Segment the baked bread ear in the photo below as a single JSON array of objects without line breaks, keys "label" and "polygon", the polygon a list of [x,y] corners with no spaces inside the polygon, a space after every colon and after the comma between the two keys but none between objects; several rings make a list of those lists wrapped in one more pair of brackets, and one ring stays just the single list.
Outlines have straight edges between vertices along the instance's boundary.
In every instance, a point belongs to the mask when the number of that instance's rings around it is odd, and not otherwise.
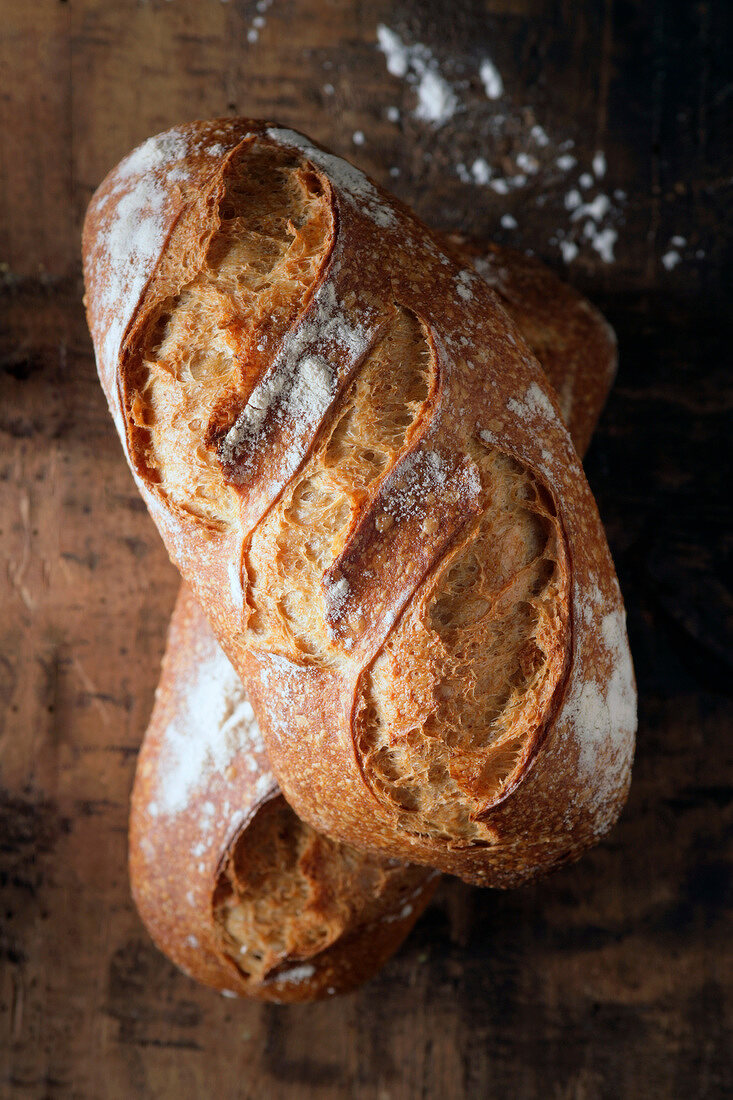
[{"label": "baked bread ear", "polygon": [[183,585],[173,614],[156,702],[138,761],[130,819],[130,870],[133,895],[141,916],[157,945],[189,975],[224,992],[277,1002],[308,1001],[348,991],[371,977],[402,942],[434,892],[439,872],[369,855],[319,835],[297,818],[278,790],[255,719],[241,683],[188,590]]},{"label": "baked bread ear", "polygon": [[357,847],[434,866],[484,885],[510,885],[580,854],[612,825],[626,797],[634,742],[635,693],[621,598],[598,514],[552,392],[527,346],[485,282],[453,260],[411,213],[350,166],[293,132],[244,119],[183,126],[143,145],[106,178],[89,208],[84,239],[88,313],[102,380],[135,476],[164,540],[245,684],[282,790],[298,815],[322,833]]},{"label": "baked bread ear", "polygon": [[[155,705],[139,758],[130,817],[130,865],[132,889],[141,916],[159,947],[193,977],[226,992],[276,1001],[302,1001],[344,992],[370,977],[402,941],[434,892],[438,873],[375,858],[324,838],[300,822],[277,789],[253,714],[241,684],[188,590],[183,584],[173,615]],[[583,300],[538,264],[509,249],[475,246],[476,268],[484,255],[497,265],[501,281],[498,290],[510,289],[509,307],[546,373],[552,367],[575,431],[583,441],[599,414],[615,366],[615,345],[601,339],[607,327],[599,316],[596,335],[574,324]]]}]

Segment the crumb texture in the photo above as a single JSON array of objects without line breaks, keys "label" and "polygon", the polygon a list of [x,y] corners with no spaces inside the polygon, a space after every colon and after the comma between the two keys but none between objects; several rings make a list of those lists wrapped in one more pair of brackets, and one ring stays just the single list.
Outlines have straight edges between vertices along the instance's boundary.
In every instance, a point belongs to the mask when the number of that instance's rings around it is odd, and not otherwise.
[{"label": "crumb texture", "polygon": [[316,175],[294,155],[259,141],[245,143],[227,165],[218,212],[219,225],[208,245],[204,262],[195,277],[161,308],[148,330],[140,365],[131,380],[130,411],[133,422],[142,432],[142,460],[151,479],[161,483],[171,502],[216,527],[233,523],[237,513],[237,490],[225,480],[216,445],[233,421],[278,349],[283,337],[303,308],[324,259],[332,227],[331,207]]},{"label": "crumb texture", "polygon": [[283,968],[319,955],[343,935],[376,919],[379,914],[390,919],[393,908],[400,908],[411,881],[401,874],[402,889],[395,889],[392,879],[397,873],[388,869],[383,861],[327,839],[299,820],[281,796],[263,806],[239,839],[219,877],[214,902],[214,916],[222,949],[246,979],[258,982],[276,978]]},{"label": "crumb texture", "polygon": [[474,456],[489,494],[486,510],[460,546],[442,562],[432,583],[413,602],[363,680],[356,722],[357,746],[369,784],[406,831],[477,844],[490,842],[490,833],[477,817],[483,808],[500,798],[519,774],[544,723],[567,660],[567,571],[563,538],[551,498],[529,471],[496,449],[476,445]]},{"label": "crumb texture", "polygon": [[333,643],[326,622],[326,598],[338,605],[342,582],[335,581],[327,594],[323,576],[338,556],[359,513],[374,486],[389,472],[416,430],[435,380],[434,357],[421,323],[411,312],[396,306],[383,333],[333,411],[315,451],[278,503],[254,532],[248,553],[249,599],[253,610],[249,627],[254,645],[279,650],[293,657],[314,662],[337,663],[343,656]]}]

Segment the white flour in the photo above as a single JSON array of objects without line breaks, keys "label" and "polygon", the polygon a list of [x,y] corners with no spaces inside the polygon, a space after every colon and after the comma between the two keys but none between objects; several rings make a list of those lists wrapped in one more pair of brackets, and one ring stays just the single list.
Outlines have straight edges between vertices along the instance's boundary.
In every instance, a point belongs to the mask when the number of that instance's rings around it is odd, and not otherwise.
[{"label": "white flour", "polygon": [[[482,103],[471,98],[471,73],[462,76],[462,66],[440,61],[432,49],[423,43],[411,43],[382,23],[377,28],[377,48],[383,53],[389,73],[403,80],[417,92],[412,112],[414,118],[439,128],[460,111],[470,111],[482,125],[475,127],[477,133],[489,132],[471,157],[454,155],[454,170],[462,183],[488,188],[496,195],[510,198],[532,187],[534,204],[544,207],[567,176],[577,172],[572,187],[567,191],[564,206],[574,216],[562,219],[547,243],[557,248],[568,265],[590,248],[607,264],[614,263],[624,196],[592,192],[609,171],[605,151],[596,149],[588,166],[579,166],[571,138],[556,142],[535,118],[533,112],[508,91],[496,63],[487,55],[479,62],[477,74],[485,97]],[[512,220],[501,223],[504,229],[517,229],[516,208],[503,213]],[[502,149],[502,156],[494,158],[485,151],[487,146]],[[387,108],[387,119],[399,121],[397,108]],[[671,255],[665,265],[676,262]]]},{"label": "white flour", "polygon": [[[152,815],[173,815],[186,810],[192,797],[204,786],[213,773],[223,774],[236,758],[250,759],[250,772],[260,766],[264,747],[263,739],[241,681],[222,652],[218,651],[212,658],[201,665],[194,680],[190,683],[185,707],[180,707],[176,718],[167,728],[162,738],[157,773],[158,779],[152,802],[148,808]],[[213,822],[214,806],[208,801],[200,808],[202,826]],[[258,794],[263,794],[274,782],[272,775],[265,770],[257,784]]]}]

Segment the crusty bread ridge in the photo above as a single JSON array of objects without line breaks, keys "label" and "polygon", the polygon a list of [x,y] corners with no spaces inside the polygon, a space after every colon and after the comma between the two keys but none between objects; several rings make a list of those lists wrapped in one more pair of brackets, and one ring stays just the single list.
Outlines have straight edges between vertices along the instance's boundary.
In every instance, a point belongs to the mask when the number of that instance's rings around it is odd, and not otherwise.
[{"label": "crusty bread ridge", "polygon": [[[130,817],[130,866],[132,889],[140,913],[157,944],[190,975],[228,993],[282,1002],[305,1001],[344,992],[370,977],[402,941],[434,892],[438,876],[432,871],[374,859],[320,837],[299,821],[278,791],[244,689],[187,588],[183,584],[173,614],[156,701],[139,757]],[[577,314],[596,316],[583,308],[583,300],[537,262],[499,246],[475,244],[472,253],[478,271],[483,256],[498,267],[498,293],[510,288],[508,305],[546,373],[554,369],[557,389],[563,393],[563,413],[580,453],[601,411],[615,368],[615,344],[602,338],[608,326],[599,315],[596,334],[575,323]]]},{"label": "crusty bread ridge", "polygon": [[86,301],[102,379],[134,473],[168,547],[246,685],[281,787],[296,812],[318,830],[355,846],[435,866],[481,884],[510,885],[578,854],[611,827],[626,796],[633,750],[635,695],[621,599],[598,516],[552,392],[518,331],[478,275],[457,265],[413,215],[351,167],[290,131],[241,119],[180,127],[142,146],[109,175],[94,199],[85,226]]}]

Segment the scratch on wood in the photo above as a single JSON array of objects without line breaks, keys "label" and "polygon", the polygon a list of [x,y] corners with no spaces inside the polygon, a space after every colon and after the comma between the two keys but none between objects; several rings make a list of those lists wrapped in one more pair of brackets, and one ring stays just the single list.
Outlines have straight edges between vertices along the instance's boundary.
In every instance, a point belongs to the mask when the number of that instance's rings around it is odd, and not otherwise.
[{"label": "scratch on wood", "polygon": [[35,613],[35,602],[28,589],[23,582],[30,560],[31,552],[30,499],[27,491],[23,490],[20,495],[19,508],[23,529],[23,546],[20,562],[16,565],[11,561],[8,566],[8,576],[12,587],[31,614]]},{"label": "scratch on wood", "polygon": [[81,661],[77,656],[72,657],[72,663],[85,689],[93,703],[98,710],[106,726],[110,726],[110,719],[107,708],[101,696],[102,694],[92,679],[86,671]]}]

